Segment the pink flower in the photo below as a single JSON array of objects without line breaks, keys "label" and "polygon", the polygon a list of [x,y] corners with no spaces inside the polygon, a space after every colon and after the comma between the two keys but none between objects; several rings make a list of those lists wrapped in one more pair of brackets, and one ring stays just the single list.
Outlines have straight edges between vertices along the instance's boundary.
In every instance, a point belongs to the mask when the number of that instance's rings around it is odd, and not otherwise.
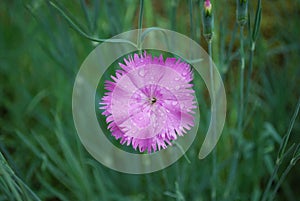
[{"label": "pink flower", "polygon": [[148,153],[167,148],[167,145],[171,145],[171,141],[177,139],[177,136],[181,136],[194,125],[194,110],[197,104],[194,100],[194,91],[191,83],[193,76],[190,65],[175,58],[168,58],[164,61],[163,57],[153,57],[145,52],[143,55],[134,54],[134,58],[129,55],[128,60],[124,59],[125,64],[119,63],[121,69],[116,71],[116,75],[111,77],[113,81],[105,81],[105,88],[107,91],[99,104],[103,105],[98,109],[105,110],[102,114],[106,116],[106,121],[108,124],[108,128],[116,139],[120,139],[121,144],[131,145],[135,150],[138,148],[140,152],[148,151]]},{"label": "pink flower", "polygon": [[204,5],[205,12],[206,14],[210,14],[211,12],[212,6],[210,0],[205,0]]}]

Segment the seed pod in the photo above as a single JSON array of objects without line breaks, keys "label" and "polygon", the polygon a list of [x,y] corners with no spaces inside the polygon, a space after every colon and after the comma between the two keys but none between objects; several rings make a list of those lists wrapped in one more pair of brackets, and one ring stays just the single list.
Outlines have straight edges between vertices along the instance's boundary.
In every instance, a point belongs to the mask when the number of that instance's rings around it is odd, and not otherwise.
[{"label": "seed pod", "polygon": [[242,25],[246,24],[248,15],[248,0],[236,0],[237,3],[236,12],[237,21],[240,26],[244,26]]},{"label": "seed pod", "polygon": [[214,20],[212,12],[212,6],[210,0],[205,0],[204,2],[204,6],[202,14],[203,33],[204,36],[207,41],[210,41],[212,39],[213,33]]}]

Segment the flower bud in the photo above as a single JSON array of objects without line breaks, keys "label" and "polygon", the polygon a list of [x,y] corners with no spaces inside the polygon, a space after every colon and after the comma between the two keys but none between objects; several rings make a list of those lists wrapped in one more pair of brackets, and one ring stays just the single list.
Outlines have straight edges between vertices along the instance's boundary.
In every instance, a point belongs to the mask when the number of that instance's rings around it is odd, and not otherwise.
[{"label": "flower bud", "polygon": [[237,21],[241,27],[242,26],[245,24],[246,24],[248,15],[248,0],[236,0],[237,3],[236,12]]},{"label": "flower bud", "polygon": [[206,40],[209,41],[212,39],[213,33],[213,29],[214,21],[212,11],[212,6],[210,0],[205,0],[204,3],[204,7],[202,15],[203,30],[203,34]]}]

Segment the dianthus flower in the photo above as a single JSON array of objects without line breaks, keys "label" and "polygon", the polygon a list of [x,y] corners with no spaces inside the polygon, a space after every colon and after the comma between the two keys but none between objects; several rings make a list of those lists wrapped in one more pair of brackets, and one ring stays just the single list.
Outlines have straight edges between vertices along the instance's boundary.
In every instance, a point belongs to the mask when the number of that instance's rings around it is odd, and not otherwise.
[{"label": "dianthus flower", "polygon": [[194,126],[194,111],[196,104],[194,97],[195,91],[191,88],[194,86],[190,83],[193,79],[193,74],[190,65],[176,58],[169,58],[163,59],[162,54],[158,57],[153,57],[145,52],[144,54],[131,56],[124,60],[125,63],[119,63],[120,69],[116,71],[116,76],[111,76],[112,80],[105,81],[105,88],[108,92],[105,93],[101,100],[99,109],[104,110],[102,114],[106,116],[106,121],[108,124],[108,128],[116,139],[120,139],[121,144],[131,145],[134,149],[143,152],[147,150],[148,153],[167,148],[167,145],[172,145],[171,142],[177,139],[177,136],[182,136]]}]

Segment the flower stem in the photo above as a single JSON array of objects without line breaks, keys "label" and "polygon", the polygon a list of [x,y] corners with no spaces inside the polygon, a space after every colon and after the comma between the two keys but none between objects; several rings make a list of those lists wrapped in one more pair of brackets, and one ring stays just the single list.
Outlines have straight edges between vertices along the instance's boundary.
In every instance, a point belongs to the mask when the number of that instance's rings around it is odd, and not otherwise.
[{"label": "flower stem", "polygon": [[189,0],[189,10],[190,24],[190,35],[193,40],[195,40],[194,32],[194,28],[193,15],[193,0]]},{"label": "flower stem", "polygon": [[249,93],[251,85],[251,78],[253,66],[253,60],[255,48],[256,40],[257,39],[260,27],[262,13],[261,0],[257,0],[257,4],[255,17],[255,21],[253,26],[252,35],[251,37],[250,35],[250,46],[251,46],[249,58],[249,68],[247,77],[247,81],[245,99],[245,109],[243,110],[247,111],[248,106],[249,102],[248,100],[249,96]]},{"label": "flower stem", "polygon": [[[213,105],[215,105],[215,95],[214,76],[212,59],[212,40],[210,39],[208,40],[207,41],[208,45],[209,63],[210,76],[211,92],[211,120],[212,122],[216,122],[215,117],[215,111],[213,111]],[[215,149],[212,153],[212,165],[213,169],[212,176],[212,188],[211,197],[213,201],[217,200],[216,199],[216,187],[215,183],[217,179],[217,162],[216,147]],[[214,136],[216,131],[215,125],[211,125],[213,126]]]},{"label": "flower stem", "polygon": [[243,37],[244,27],[242,24],[240,27],[240,56],[241,60],[240,75],[240,104],[239,113],[238,118],[239,116],[238,123],[238,131],[240,132],[240,136],[242,133],[242,129],[244,113],[244,78],[245,62],[244,45],[244,39]]},{"label": "flower stem", "polygon": [[[288,174],[295,164],[294,165],[291,161],[290,163],[281,176],[274,189],[271,195],[269,200],[271,201],[275,199],[274,198],[279,188],[285,179]],[[295,160],[294,158],[291,160]]]},{"label": "flower stem", "polygon": [[264,192],[261,200],[264,201],[266,201],[268,193],[269,193],[272,183],[277,175],[278,169],[279,169],[279,165],[280,164],[276,163],[275,167],[269,180],[267,184],[266,188]]},{"label": "flower stem", "polygon": [[238,162],[240,157],[240,140],[242,136],[242,132],[243,128],[242,127],[243,123],[244,103],[244,73],[245,65],[244,44],[243,35],[244,29],[244,25],[240,23],[240,59],[241,63],[240,72],[240,101],[238,117],[238,130],[239,134],[236,139],[235,142],[235,152],[232,159],[231,169],[229,174],[225,192],[224,195],[225,198],[230,195],[231,190],[236,172],[238,166]]},{"label": "flower stem", "polygon": [[177,0],[172,0],[171,3],[171,30],[175,31],[176,29],[176,20],[177,4]]},{"label": "flower stem", "polygon": [[[249,85],[251,73],[252,73],[253,65],[253,59],[255,48],[255,41],[253,41],[252,40],[251,45],[249,60],[249,65],[248,80],[248,85]],[[248,87],[249,89],[249,86]]]},{"label": "flower stem", "polygon": [[208,42],[208,52],[210,57],[209,60],[210,58],[209,62],[210,76],[211,84],[210,82],[212,91],[211,97],[212,99],[212,105],[214,104],[215,100],[214,94],[215,96],[214,89],[215,91],[214,84],[214,75],[213,71],[212,58],[212,41],[210,40],[206,41]]},{"label": "flower stem", "polygon": [[143,18],[144,4],[144,0],[140,0],[139,18],[138,21],[138,37],[137,46],[139,51],[141,51],[141,42],[142,24]]},{"label": "flower stem", "polygon": [[249,68],[247,76],[246,90],[245,97],[245,102],[246,106],[245,110],[247,111],[247,107],[248,103],[249,93],[251,82],[251,78],[253,67],[253,59],[255,47],[255,43],[253,40],[251,43],[251,46],[249,58]]},{"label": "flower stem", "polygon": [[300,96],[298,99],[297,105],[292,118],[286,135],[286,140],[283,141],[283,145],[281,150],[279,150],[279,158],[284,157],[282,156],[286,153],[285,152],[289,138],[290,138],[291,132],[294,125],[300,109]]},{"label": "flower stem", "polygon": [[[267,185],[264,191],[261,201],[266,201],[269,196],[273,181],[278,178],[277,177],[278,171],[283,160],[290,154],[293,149],[295,144],[294,144],[289,147],[289,148],[281,158],[277,158],[274,169],[270,178],[268,181]],[[290,165],[294,163],[289,162],[291,163],[290,164],[281,176],[273,192],[276,190],[277,191],[281,184],[283,180],[286,176],[288,172],[289,172],[291,168]],[[297,149],[300,147],[297,147],[296,150],[296,151],[298,151]],[[292,160],[296,160],[294,157]],[[282,147],[283,143],[283,141],[281,144]]]}]

